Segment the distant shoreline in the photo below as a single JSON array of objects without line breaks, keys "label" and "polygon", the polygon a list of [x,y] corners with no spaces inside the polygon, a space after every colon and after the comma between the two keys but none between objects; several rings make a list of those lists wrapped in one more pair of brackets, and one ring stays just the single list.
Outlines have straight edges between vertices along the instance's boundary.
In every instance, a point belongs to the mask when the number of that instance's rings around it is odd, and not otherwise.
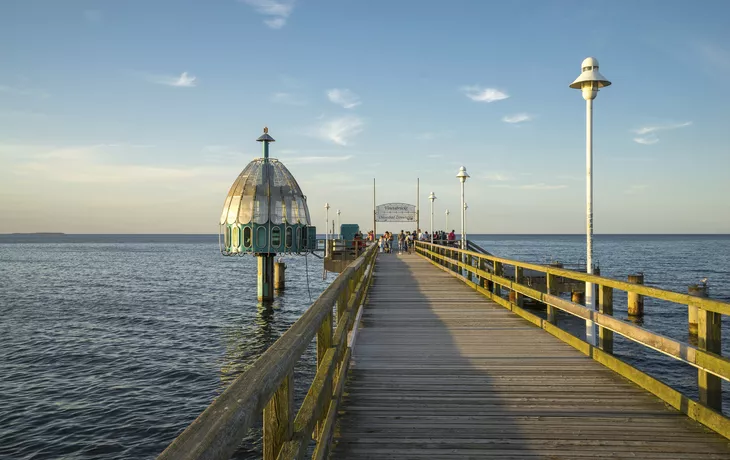
[{"label": "distant shoreline", "polygon": [[29,233],[21,232],[18,232],[14,233],[10,233],[10,235],[51,235],[55,236],[62,235],[66,235],[65,233],[61,232],[27,232]]}]

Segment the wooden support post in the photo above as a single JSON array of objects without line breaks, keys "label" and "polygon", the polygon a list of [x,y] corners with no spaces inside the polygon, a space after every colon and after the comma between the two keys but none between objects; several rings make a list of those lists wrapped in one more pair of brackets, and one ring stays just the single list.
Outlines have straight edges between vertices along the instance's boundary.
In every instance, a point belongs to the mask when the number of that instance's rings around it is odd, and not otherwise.
[{"label": "wooden support post", "polygon": [[[634,316],[641,317],[644,313],[644,299],[643,295],[635,294],[637,293],[628,292],[628,316]],[[644,285],[644,277],[643,273],[639,273],[632,275],[628,275],[628,282],[630,283]]]},{"label": "wooden support post", "polygon": [[[558,290],[557,276],[551,274],[547,274],[546,284],[546,292],[548,295],[552,295],[556,296],[559,295]],[[546,307],[547,321],[552,324],[557,325],[557,309],[547,303]]]},{"label": "wooden support post", "polygon": [[[690,336],[694,336],[698,334],[698,307],[689,304],[688,309],[688,318],[689,332]],[[705,298],[708,297],[708,289],[707,285],[692,285],[688,287],[688,294],[693,296]]]},{"label": "wooden support post", "polygon": [[293,432],[294,402],[294,395],[293,372],[290,372],[283,380],[279,387],[263,411],[263,460],[275,460],[278,456],[282,446],[285,442],[291,439]]},{"label": "wooden support post", "polygon": [[[608,315],[613,315],[613,288],[604,286],[599,286],[598,306],[601,313]],[[599,326],[599,346],[605,353],[612,354],[613,352],[613,331],[611,331]]]},{"label": "wooden support post", "polygon": [[[466,265],[471,268],[473,265],[473,260],[472,256],[467,254],[466,257]],[[473,282],[473,274],[471,271],[467,270],[467,279],[472,282]]]},{"label": "wooden support post", "polygon": [[[517,284],[522,284],[524,280],[523,273],[523,268],[515,265],[515,271],[514,282]],[[519,307],[523,307],[524,301],[524,296],[516,291],[513,291],[515,295],[514,303],[516,303]]]},{"label": "wooden support post", "polygon": [[[331,310],[325,317],[317,333],[317,367],[318,369],[323,360],[325,355],[330,347],[332,347],[333,317]],[[313,439],[318,439],[321,426],[326,416],[326,410],[323,410],[312,434]],[[330,380],[325,386],[323,391],[331,397],[332,391],[332,385]],[[330,398],[326,398],[325,407],[328,407],[328,403]]]},{"label": "wooden support post", "polygon": [[285,276],[286,264],[283,262],[274,262],[274,290],[285,290]]},{"label": "wooden support post", "polygon": [[[703,349],[721,356],[721,314],[698,308],[698,348]],[[698,378],[699,398],[700,402],[713,409],[718,412],[722,413],[722,401],[721,378],[702,370],[698,370]]]},{"label": "wooden support post", "polygon": [[[495,260],[493,263],[493,267],[495,276],[503,277],[503,266],[501,262],[496,262]],[[501,296],[501,287],[498,283],[493,283],[493,293],[497,296]]]}]

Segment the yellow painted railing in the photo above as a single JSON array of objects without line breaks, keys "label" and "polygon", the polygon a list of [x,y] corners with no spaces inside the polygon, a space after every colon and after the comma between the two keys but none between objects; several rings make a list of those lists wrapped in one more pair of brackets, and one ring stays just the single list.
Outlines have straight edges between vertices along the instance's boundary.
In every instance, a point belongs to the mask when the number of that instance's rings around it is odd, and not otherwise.
[{"label": "yellow painted railing", "polygon": [[[654,394],[680,411],[730,439],[730,420],[722,414],[722,399],[721,380],[730,381],[730,360],[721,356],[721,316],[730,314],[730,303],[675,292],[560,268],[522,262],[424,242],[415,242],[416,253],[430,260],[433,264],[457,277],[490,299],[519,315]],[[698,325],[696,346],[667,337],[613,317],[613,289],[653,298],[687,305],[690,311],[696,309]],[[689,399],[678,391],[613,356],[613,337],[615,333],[697,368],[698,376],[699,402]],[[597,311],[558,296],[556,290],[560,279],[593,283],[598,293]],[[598,345],[594,346],[557,327],[556,309],[595,323],[598,327]],[[546,281],[544,291],[524,285],[524,269],[544,274]],[[522,307],[524,296],[545,304],[547,319],[543,319]],[[504,276],[504,267],[512,266],[514,275],[509,278]],[[514,292],[509,298],[502,297],[503,289]]]},{"label": "yellow painted railing", "polygon": [[[351,353],[348,337],[372,280],[377,246],[373,245],[342,272],[301,317],[248,369],[233,382],[207,409],[172,442],[158,459],[227,459],[231,457],[253,423],[263,414],[263,440],[264,460],[303,458],[313,437],[317,442],[313,458],[326,459],[331,441],[339,401],[343,391]],[[317,372],[301,406],[295,413],[293,369],[316,335]]]}]

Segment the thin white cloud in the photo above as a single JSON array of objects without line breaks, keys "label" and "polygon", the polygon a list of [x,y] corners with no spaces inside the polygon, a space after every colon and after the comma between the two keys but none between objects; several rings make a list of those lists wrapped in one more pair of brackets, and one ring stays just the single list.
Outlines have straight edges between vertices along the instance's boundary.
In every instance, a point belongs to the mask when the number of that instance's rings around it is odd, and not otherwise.
[{"label": "thin white cloud", "polygon": [[353,108],[361,104],[360,97],[349,89],[339,89],[335,88],[327,91],[327,95],[329,100],[333,103],[341,106],[347,109]]},{"label": "thin white cloud", "polygon": [[303,106],[307,104],[307,101],[300,97],[294,94],[285,92],[278,92],[273,94],[271,98],[271,102],[279,104],[297,106]]},{"label": "thin white cloud", "polygon": [[193,87],[197,86],[197,77],[191,75],[186,72],[182,72],[181,76],[171,76],[151,75],[146,78],[153,83],[175,87]]},{"label": "thin white cloud", "polygon": [[525,190],[555,190],[567,188],[569,186],[562,184],[553,185],[542,183],[537,183],[533,184],[522,185],[517,188]]},{"label": "thin white cloud", "polygon": [[359,134],[363,131],[364,122],[361,118],[354,116],[343,117],[327,120],[320,124],[314,131],[315,137],[343,146],[347,145],[351,142],[352,138]]},{"label": "thin white cloud", "polygon": [[102,22],[103,18],[101,11],[97,10],[86,10],[82,13],[86,21],[92,24],[99,24]]},{"label": "thin white cloud", "polygon": [[512,115],[504,116],[502,119],[503,122],[513,124],[526,122],[532,120],[533,116],[529,114],[525,113],[520,113]]},{"label": "thin white cloud", "polygon": [[627,189],[626,189],[624,193],[632,195],[637,194],[648,189],[648,185],[644,184],[635,184],[637,185],[632,185]]},{"label": "thin white cloud", "polygon": [[568,188],[568,185],[562,184],[552,184],[538,183],[517,185],[513,185],[502,183],[498,183],[496,184],[492,184],[491,187],[496,188],[503,188],[523,190],[539,190],[543,191],[556,190]]},{"label": "thin white cloud", "polygon": [[460,89],[468,98],[474,101],[491,103],[497,101],[506,99],[510,96],[503,91],[493,88],[487,88],[477,85],[472,85],[470,86],[464,86]]},{"label": "thin white cloud", "polygon": [[693,125],[691,121],[680,123],[671,123],[656,125],[648,125],[633,130],[631,131],[637,135],[633,140],[638,143],[644,145],[650,145],[655,144],[660,141],[656,133],[663,131],[673,130]]},{"label": "thin white cloud", "polygon": [[659,125],[650,125],[646,126],[633,130],[634,133],[638,135],[644,135],[657,132],[662,131],[677,129],[685,127],[692,125],[691,121],[680,123],[674,123]]},{"label": "thin white cloud", "polygon": [[492,173],[485,176],[486,180],[501,182],[513,180],[510,176],[503,173]]},{"label": "thin white cloud", "polygon": [[660,141],[659,140],[655,135],[650,135],[652,136],[641,137],[637,137],[633,139],[635,142],[644,145],[651,145],[656,143]]},{"label": "thin white cloud", "polygon": [[281,1],[277,0],[241,0],[246,4],[255,9],[258,13],[269,17],[263,21],[269,27],[273,29],[280,29],[285,25],[288,18],[292,13],[294,6],[294,0]]},{"label": "thin white cloud", "polygon": [[700,43],[697,47],[701,58],[715,70],[726,72],[730,71],[730,51],[722,48],[712,43]]},{"label": "thin white cloud", "polygon": [[346,155],[344,156],[315,156],[295,157],[287,158],[285,161],[286,164],[302,164],[319,163],[323,163],[340,162],[349,160],[354,157],[351,155]]},{"label": "thin white cloud", "polygon": [[28,96],[32,97],[45,98],[49,97],[48,93],[40,90],[23,87],[13,86],[8,85],[0,84],[0,93],[4,93],[19,96]]}]

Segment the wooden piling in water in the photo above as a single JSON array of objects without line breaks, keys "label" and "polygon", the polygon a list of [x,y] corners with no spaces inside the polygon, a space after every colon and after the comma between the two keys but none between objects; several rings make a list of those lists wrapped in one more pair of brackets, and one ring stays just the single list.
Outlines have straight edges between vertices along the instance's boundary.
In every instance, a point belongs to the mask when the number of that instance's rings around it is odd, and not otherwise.
[{"label": "wooden piling in water", "polygon": [[285,276],[286,264],[283,262],[275,262],[274,267],[274,290],[285,290]]},{"label": "wooden piling in water", "polygon": [[[689,334],[693,336],[698,334],[698,306],[688,305],[688,324]],[[688,286],[688,294],[694,296],[702,298],[708,298],[708,289],[707,285],[695,285],[697,284]]]},{"label": "wooden piling in water", "polygon": [[[644,315],[644,296],[636,293],[630,292],[627,293],[628,301],[628,316],[635,316],[639,317]],[[630,283],[644,285],[644,275],[645,274],[641,273],[636,274],[628,275],[628,282]]]}]

